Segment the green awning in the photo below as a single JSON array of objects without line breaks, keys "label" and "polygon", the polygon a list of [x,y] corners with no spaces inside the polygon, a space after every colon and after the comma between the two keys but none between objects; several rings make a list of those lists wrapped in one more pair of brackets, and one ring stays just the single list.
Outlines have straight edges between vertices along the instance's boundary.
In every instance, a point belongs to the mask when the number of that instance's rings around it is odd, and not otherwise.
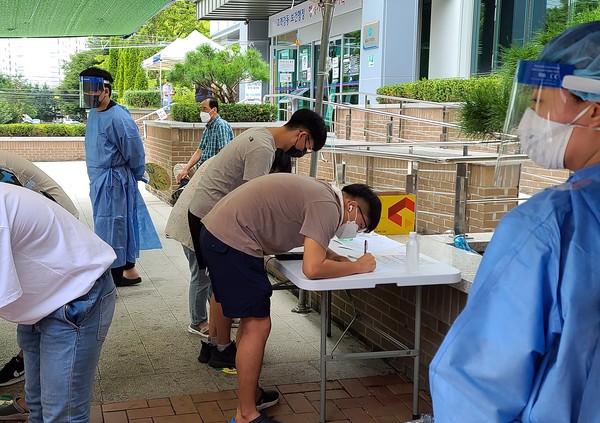
[{"label": "green awning", "polygon": [[0,38],[18,38],[94,36],[120,36],[132,34],[148,20],[175,0],[0,0]]}]

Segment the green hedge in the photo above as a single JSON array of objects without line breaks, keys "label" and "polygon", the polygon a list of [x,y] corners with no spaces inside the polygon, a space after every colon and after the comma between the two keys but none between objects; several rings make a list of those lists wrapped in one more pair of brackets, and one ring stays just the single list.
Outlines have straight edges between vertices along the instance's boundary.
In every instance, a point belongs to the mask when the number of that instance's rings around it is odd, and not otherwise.
[{"label": "green hedge", "polygon": [[[492,77],[484,77],[465,79],[444,79],[422,80],[414,82],[384,86],[377,89],[377,94],[408,98],[419,100],[437,102],[464,102],[469,92],[476,90],[483,84],[487,87],[491,83],[496,83],[500,86],[500,77],[490,76]],[[398,101],[388,99],[378,98],[379,103],[394,103]]]},{"label": "green hedge", "polygon": [[129,90],[124,93],[124,103],[133,108],[150,108],[157,109],[162,106],[161,97],[160,91],[156,90]]},{"label": "green hedge", "polygon": [[[229,122],[272,122],[276,120],[277,114],[277,106],[269,104],[219,104],[219,113],[222,118]],[[189,122],[200,122],[200,103],[176,103],[171,106],[171,118],[176,121]]]},{"label": "green hedge", "polygon": [[0,136],[5,137],[46,137],[75,136],[85,136],[85,124],[4,124],[0,124]]}]

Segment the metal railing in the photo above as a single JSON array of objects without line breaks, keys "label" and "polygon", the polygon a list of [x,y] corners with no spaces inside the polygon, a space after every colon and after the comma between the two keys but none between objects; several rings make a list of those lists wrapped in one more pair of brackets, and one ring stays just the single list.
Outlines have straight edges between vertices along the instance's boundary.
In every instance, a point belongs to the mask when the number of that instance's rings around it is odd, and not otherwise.
[{"label": "metal railing", "polygon": [[[407,167],[390,169],[397,176],[399,171],[404,172],[404,191],[417,195],[422,194],[430,194],[454,197],[454,214],[428,212],[423,210],[415,209],[415,226],[417,225],[418,215],[435,214],[453,219],[453,231],[458,234],[466,232],[467,204],[499,202],[515,202],[523,199],[516,197],[502,197],[483,200],[468,199],[469,166],[476,163],[494,165],[497,159],[500,139],[466,139],[460,136],[460,125],[449,121],[449,110],[458,106],[396,97],[357,92],[338,94],[346,96],[352,94],[365,97],[365,104],[359,105],[327,101],[322,104],[332,109],[329,115],[337,118],[328,118],[326,112],[326,124],[333,129],[322,152],[333,153],[333,165],[334,179],[341,183],[345,183],[345,174],[352,170],[355,175],[364,172],[366,180],[370,172],[370,159],[364,169],[352,169],[343,162],[341,167],[335,162],[337,154],[357,155],[372,158],[398,159],[408,162]],[[419,191],[419,178],[424,172],[452,172],[455,176],[455,191]],[[264,97],[264,101],[278,104],[283,97],[285,107],[277,109],[287,118],[298,109],[300,102],[314,103],[314,99],[292,94],[269,94]],[[407,104],[414,106],[438,106],[443,121],[402,114],[402,106]],[[378,108],[367,101],[370,96],[391,100],[397,103]],[[422,170],[420,164],[454,165],[454,170]],[[373,188],[380,190],[399,190],[398,186],[378,183]],[[527,156],[523,154],[510,157],[516,162],[527,160]],[[342,121],[338,118],[342,111],[344,115]],[[437,128],[435,134],[431,132],[431,128]],[[388,109],[396,107],[398,112]],[[433,141],[433,137],[438,137],[438,141]],[[322,154],[321,161],[326,161]]]}]

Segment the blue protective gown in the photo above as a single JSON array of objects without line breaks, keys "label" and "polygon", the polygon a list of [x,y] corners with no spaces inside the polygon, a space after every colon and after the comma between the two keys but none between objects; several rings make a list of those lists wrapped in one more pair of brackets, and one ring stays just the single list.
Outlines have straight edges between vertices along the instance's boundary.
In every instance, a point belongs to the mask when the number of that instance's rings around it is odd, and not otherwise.
[{"label": "blue protective gown", "polygon": [[90,196],[92,204],[95,233],[115,249],[117,258],[111,267],[124,266],[126,261],[135,262],[140,250],[162,248],[159,239],[136,182],[142,180],[145,169],[145,156],[144,147],[137,127],[126,108],[117,104],[107,110],[99,112],[95,109],[91,109],[86,127],[85,146],[87,171],[90,181]]},{"label": "blue protective gown", "polygon": [[485,253],[464,310],[453,325],[430,366],[430,384],[436,422],[586,422],[600,422],[600,164],[576,171],[566,183],[537,194],[502,219]]}]

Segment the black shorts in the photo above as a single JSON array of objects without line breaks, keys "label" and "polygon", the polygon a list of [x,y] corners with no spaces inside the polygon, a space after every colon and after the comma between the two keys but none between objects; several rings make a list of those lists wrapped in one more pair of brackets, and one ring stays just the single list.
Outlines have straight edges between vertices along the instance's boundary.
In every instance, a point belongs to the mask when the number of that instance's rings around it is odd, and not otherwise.
[{"label": "black shorts", "polygon": [[222,242],[210,233],[204,226],[200,234],[201,249],[211,277],[213,291],[216,301],[220,303],[225,317],[236,318],[254,317],[258,318],[270,316],[270,298],[272,294],[272,288],[265,269],[263,257],[255,257],[235,249]]}]

